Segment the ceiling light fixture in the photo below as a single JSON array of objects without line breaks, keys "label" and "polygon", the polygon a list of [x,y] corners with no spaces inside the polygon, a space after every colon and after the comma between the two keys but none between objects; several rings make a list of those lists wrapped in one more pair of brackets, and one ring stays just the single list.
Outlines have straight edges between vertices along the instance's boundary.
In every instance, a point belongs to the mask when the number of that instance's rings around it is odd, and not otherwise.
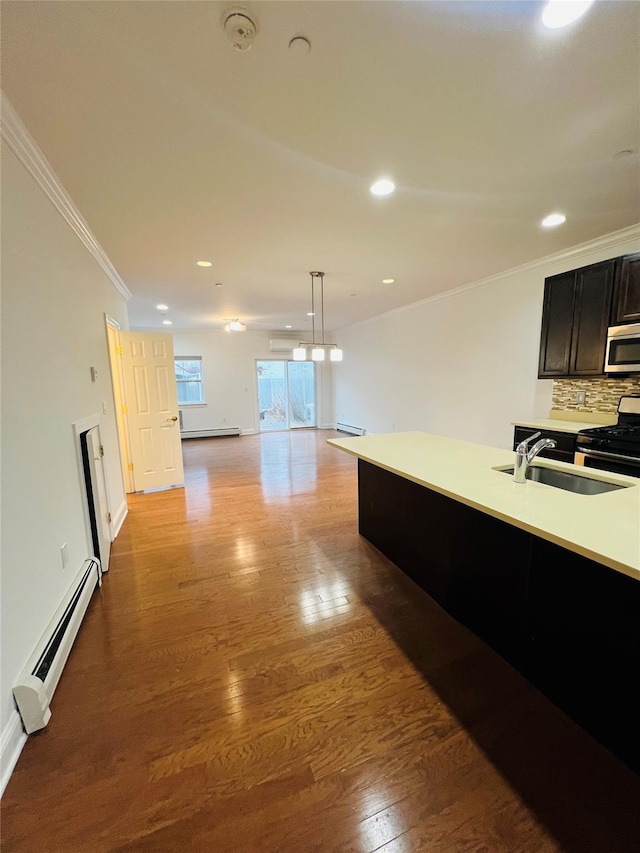
[{"label": "ceiling light fixture", "polygon": [[394,192],[395,188],[394,182],[386,178],[378,180],[371,185],[370,191],[373,195],[380,196],[385,196]]},{"label": "ceiling light fixture", "polygon": [[288,324],[286,326],[285,324],[285,329],[292,329],[292,325]]},{"label": "ceiling light fixture", "polygon": [[242,323],[237,319],[231,319],[226,322],[223,329],[227,332],[239,332],[246,331],[246,324]]},{"label": "ceiling light fixture", "polygon": [[212,262],[205,260],[199,260],[201,261],[197,261],[197,265],[201,267],[210,267],[212,266]]},{"label": "ceiling light fixture", "polygon": [[156,305],[157,310],[164,311],[168,310],[168,305],[161,303]]},{"label": "ceiling light fixture", "polygon": [[164,320],[161,322],[165,325],[172,325],[172,321],[170,320]]},{"label": "ceiling light fixture", "polygon": [[382,283],[388,285],[393,284],[395,280],[392,278],[387,278],[382,280]]},{"label": "ceiling light fixture", "polygon": [[566,221],[566,216],[561,213],[552,213],[544,218],[541,223],[542,227],[547,228],[551,228],[556,227],[562,224]]},{"label": "ceiling light fixture", "polygon": [[[311,311],[307,315],[312,317],[312,342],[299,342],[298,347],[293,349],[293,361],[307,361],[307,351],[310,347],[311,361],[320,362],[325,361],[325,353],[329,351],[329,360],[334,361],[342,361],[343,355],[342,351],[336,344],[325,343],[324,320],[324,272],[312,271],[310,275],[311,279]],[[315,319],[315,293],[317,281],[319,282],[320,314],[321,329],[319,342],[316,340]]]},{"label": "ceiling light fixture", "polygon": [[554,29],[563,27],[572,23],[582,16],[589,8],[592,4],[593,0],[549,0],[542,14],[542,22],[547,28]]}]

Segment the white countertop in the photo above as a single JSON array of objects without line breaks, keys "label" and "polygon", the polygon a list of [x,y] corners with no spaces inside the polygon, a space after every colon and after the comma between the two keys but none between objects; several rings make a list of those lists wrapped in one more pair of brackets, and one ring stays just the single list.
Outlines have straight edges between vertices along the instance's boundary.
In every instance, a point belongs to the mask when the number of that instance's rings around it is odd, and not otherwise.
[{"label": "white countertop", "polygon": [[535,462],[547,467],[570,471],[597,479],[628,484],[632,487],[595,495],[580,495],[531,481],[521,485],[514,482],[512,476],[492,469],[497,466],[513,465],[514,452],[421,432],[406,432],[327,440],[328,444],[459,501],[630,576],[640,580],[640,479],[592,469],[587,470],[567,463],[545,459]]},{"label": "white countertop", "polygon": [[[576,434],[582,430],[603,426],[602,423],[583,421],[567,420],[556,418],[549,418],[547,419],[518,420],[512,422],[512,426],[517,426],[528,427],[544,431],[550,430]],[[614,423],[616,418],[613,418]]]},{"label": "white countertop", "polygon": [[[532,418],[531,420],[511,421],[511,426],[526,426],[541,430],[554,430],[557,432],[567,432],[578,433],[584,429],[592,429],[597,426],[602,426],[604,418],[598,422],[590,421],[565,420],[561,418]],[[617,418],[613,414],[610,418],[606,419],[606,423],[617,423]]]}]

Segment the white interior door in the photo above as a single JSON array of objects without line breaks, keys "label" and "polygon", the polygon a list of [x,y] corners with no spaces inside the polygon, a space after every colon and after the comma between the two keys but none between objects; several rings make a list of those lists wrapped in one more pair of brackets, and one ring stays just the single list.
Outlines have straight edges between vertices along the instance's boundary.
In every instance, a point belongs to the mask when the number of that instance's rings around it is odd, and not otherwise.
[{"label": "white interior door", "polygon": [[107,572],[109,565],[109,561],[111,541],[110,518],[103,464],[101,439],[98,427],[94,427],[87,432],[87,453],[90,472],[92,498],[95,517],[99,552],[98,556],[100,560],[102,572]]},{"label": "white interior door", "polygon": [[132,474],[134,489],[140,491],[182,485],[184,481],[182,451],[178,417],[177,392],[172,335],[168,334],[154,333],[120,332],[121,340],[128,425],[133,469]]},{"label": "white interior door", "polygon": [[120,338],[121,331],[119,325],[111,318],[106,315],[106,326],[116,419],[121,467],[125,492],[130,493],[134,491],[133,480],[129,465],[130,461],[130,445],[128,433],[128,424],[126,416],[123,367],[122,362],[122,350]]}]

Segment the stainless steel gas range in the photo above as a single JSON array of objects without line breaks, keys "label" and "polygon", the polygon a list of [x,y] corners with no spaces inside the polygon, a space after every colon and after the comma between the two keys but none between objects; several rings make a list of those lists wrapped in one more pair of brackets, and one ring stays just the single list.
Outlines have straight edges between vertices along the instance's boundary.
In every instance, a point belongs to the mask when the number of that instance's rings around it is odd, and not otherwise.
[{"label": "stainless steel gas range", "polygon": [[640,477],[640,396],[627,395],[620,398],[617,411],[618,415],[618,424],[587,429],[578,433],[574,460],[575,464],[636,477]]}]

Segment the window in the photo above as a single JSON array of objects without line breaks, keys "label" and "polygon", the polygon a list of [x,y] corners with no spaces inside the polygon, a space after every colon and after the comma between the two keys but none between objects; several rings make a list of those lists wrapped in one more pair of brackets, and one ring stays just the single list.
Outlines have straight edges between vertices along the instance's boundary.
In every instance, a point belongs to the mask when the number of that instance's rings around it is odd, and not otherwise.
[{"label": "window", "polygon": [[205,402],[204,397],[202,381],[202,361],[201,357],[175,357],[175,370],[177,387],[178,401],[179,405],[200,404]]}]

